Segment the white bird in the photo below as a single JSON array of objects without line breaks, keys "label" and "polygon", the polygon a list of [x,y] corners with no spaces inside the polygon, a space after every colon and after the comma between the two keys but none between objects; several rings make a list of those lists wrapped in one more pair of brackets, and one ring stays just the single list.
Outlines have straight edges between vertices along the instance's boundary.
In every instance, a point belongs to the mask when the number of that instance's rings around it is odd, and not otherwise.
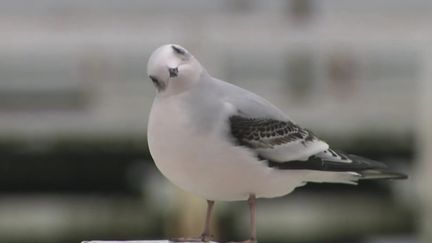
[{"label": "white bird", "polygon": [[361,179],[397,179],[406,178],[403,174],[386,172],[384,164],[358,156],[350,155],[331,149],[328,144],[309,131],[299,126],[280,110],[263,98],[251,92],[221,80],[212,77],[191,53],[179,45],[169,44],[160,47],[154,51],[148,61],[147,72],[158,92],[151,109],[148,125],[148,145],[156,165],[165,177],[181,188],[207,200],[208,206],[204,229],[200,239],[204,241],[209,239],[209,224],[214,201],[225,201],[248,200],[250,209],[251,227],[249,242],[256,242],[255,211],[255,199],[280,197],[309,182],[321,182],[355,184]]}]

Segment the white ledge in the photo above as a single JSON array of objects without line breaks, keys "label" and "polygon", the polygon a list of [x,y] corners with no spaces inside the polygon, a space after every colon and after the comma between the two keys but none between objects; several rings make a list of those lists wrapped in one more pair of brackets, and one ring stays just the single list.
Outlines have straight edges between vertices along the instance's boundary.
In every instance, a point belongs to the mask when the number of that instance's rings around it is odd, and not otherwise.
[{"label": "white ledge", "polygon": [[[171,243],[174,241],[166,240],[140,240],[122,241],[113,241],[107,240],[109,241],[94,240],[90,240],[92,241],[83,241],[80,243]],[[181,241],[183,242],[181,243],[218,243],[213,241],[205,242],[199,242],[193,241],[195,242],[190,242],[184,241],[186,242]]]}]

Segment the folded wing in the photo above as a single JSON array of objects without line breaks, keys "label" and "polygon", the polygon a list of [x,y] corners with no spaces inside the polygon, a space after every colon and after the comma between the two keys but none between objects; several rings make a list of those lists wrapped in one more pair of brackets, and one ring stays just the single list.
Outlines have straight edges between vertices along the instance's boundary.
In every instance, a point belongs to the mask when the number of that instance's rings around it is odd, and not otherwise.
[{"label": "folded wing", "polygon": [[386,170],[386,165],[380,162],[354,155],[349,155],[339,151],[335,151],[329,148],[328,144],[318,138],[311,132],[297,125],[291,121],[278,120],[270,118],[252,118],[239,115],[230,116],[229,121],[231,134],[238,145],[244,146],[255,152],[258,158],[266,162],[271,167],[284,170],[309,170],[358,172],[362,177],[362,179],[394,179],[405,178],[406,176],[401,174],[388,172]]}]

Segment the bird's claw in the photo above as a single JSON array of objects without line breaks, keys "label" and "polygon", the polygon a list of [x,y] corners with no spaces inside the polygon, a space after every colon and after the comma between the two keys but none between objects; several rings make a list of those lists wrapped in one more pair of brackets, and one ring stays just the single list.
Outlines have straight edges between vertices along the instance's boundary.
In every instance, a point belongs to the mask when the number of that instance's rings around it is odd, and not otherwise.
[{"label": "bird's claw", "polygon": [[201,235],[201,241],[204,242],[208,242],[212,239],[210,238],[213,238],[213,235],[208,234],[204,233]]},{"label": "bird's claw", "polygon": [[257,243],[257,240],[255,238],[251,238],[249,239],[244,241],[236,242],[225,242],[228,243]]},{"label": "bird's claw", "polygon": [[206,234],[202,234],[199,238],[176,238],[170,239],[170,242],[176,242],[174,243],[181,242],[209,242],[213,236],[211,235]]}]

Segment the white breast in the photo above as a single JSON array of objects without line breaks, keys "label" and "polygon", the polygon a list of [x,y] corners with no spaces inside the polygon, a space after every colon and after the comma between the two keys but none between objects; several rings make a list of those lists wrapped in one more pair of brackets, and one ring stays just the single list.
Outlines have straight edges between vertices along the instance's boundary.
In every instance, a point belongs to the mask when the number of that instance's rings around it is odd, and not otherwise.
[{"label": "white breast", "polygon": [[[177,97],[155,101],[151,111],[148,128],[148,141],[151,154],[159,170],[172,182],[183,189],[207,199],[229,201],[246,199],[251,192],[260,197],[272,197],[279,196],[289,193],[296,187],[305,184],[301,172],[287,171],[281,171],[270,168],[262,161],[258,161],[253,153],[244,147],[234,146],[221,131],[221,128],[204,131],[194,127],[184,102]],[[222,125],[218,122],[214,126]]]}]

